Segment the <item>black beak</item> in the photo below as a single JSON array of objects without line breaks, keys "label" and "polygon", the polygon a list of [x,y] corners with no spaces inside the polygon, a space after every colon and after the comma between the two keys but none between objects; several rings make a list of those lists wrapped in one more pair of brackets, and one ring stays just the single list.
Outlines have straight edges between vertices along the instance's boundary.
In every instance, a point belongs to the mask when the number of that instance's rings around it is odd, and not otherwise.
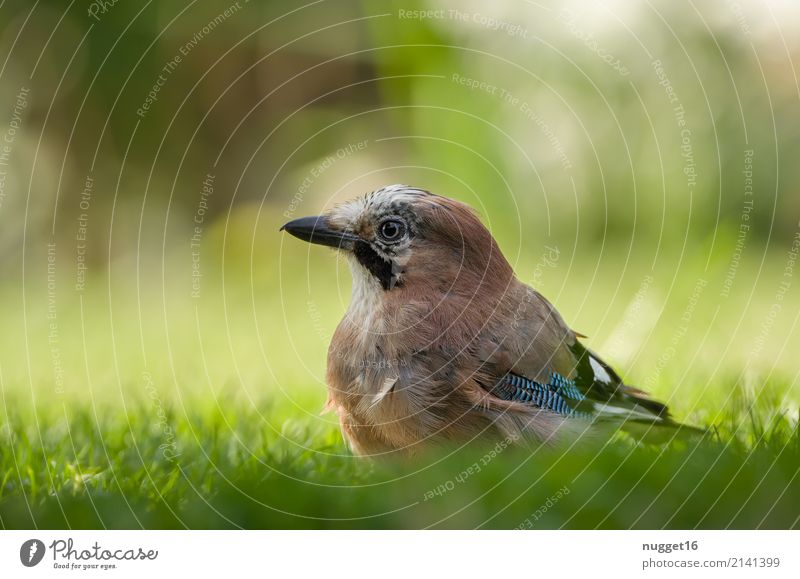
[{"label": "black beak", "polygon": [[323,245],[336,248],[352,249],[354,242],[360,240],[357,236],[348,232],[332,228],[326,216],[311,216],[294,220],[287,223],[281,227],[281,231],[285,230],[292,235],[300,239],[311,243]]}]

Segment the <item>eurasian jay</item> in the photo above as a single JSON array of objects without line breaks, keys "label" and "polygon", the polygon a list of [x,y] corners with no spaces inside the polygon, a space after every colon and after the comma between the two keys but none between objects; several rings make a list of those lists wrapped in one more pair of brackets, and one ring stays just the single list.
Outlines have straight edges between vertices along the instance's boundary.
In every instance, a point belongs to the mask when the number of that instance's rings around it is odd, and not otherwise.
[{"label": "eurasian jay", "polygon": [[600,424],[644,430],[683,427],[669,417],[666,406],[624,383],[616,372],[582,343],[551,304],[535,290],[518,280],[489,231],[468,205],[416,188],[394,184],[340,205],[323,215],[292,220],[281,228],[302,240],[335,248],[347,257],[353,277],[351,304],[332,337],[327,359],[328,406],[338,412],[342,433],[357,454],[409,453],[435,442],[502,437],[516,441],[553,442],[594,432]]}]

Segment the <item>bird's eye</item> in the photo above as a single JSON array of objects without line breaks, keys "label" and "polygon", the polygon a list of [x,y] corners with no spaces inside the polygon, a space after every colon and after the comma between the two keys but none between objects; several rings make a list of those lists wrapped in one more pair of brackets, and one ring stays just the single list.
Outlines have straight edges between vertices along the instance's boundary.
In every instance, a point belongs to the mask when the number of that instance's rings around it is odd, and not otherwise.
[{"label": "bird's eye", "polygon": [[405,234],[405,226],[402,221],[392,219],[381,222],[379,229],[380,237],[385,241],[392,242],[397,241]]}]

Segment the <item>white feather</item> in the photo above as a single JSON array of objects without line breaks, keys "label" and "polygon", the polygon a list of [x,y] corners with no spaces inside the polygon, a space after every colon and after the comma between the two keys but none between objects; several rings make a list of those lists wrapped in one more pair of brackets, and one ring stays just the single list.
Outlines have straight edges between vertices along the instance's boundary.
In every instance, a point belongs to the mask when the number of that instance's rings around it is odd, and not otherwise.
[{"label": "white feather", "polygon": [[612,380],[610,376],[604,367],[593,357],[589,356],[590,364],[594,372],[595,379],[606,384],[611,384]]}]

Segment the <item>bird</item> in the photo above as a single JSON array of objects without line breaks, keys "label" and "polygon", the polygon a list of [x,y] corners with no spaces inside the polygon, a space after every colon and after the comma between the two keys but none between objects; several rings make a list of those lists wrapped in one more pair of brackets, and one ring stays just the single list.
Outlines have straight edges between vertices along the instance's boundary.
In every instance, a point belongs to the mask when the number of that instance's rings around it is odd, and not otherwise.
[{"label": "bird", "polygon": [[688,427],[672,419],[666,405],[623,381],[618,373],[580,340],[585,337],[571,329],[553,305],[535,289],[519,280],[493,237],[474,210],[465,203],[408,185],[390,185],[340,204],[321,215],[293,219],[280,229],[306,242],[331,247],[346,257],[352,276],[352,295],[347,311],[332,336],[327,358],[328,409],[337,412],[342,434],[354,454],[363,456],[414,455],[430,447],[473,441],[506,440],[508,444],[553,446],[565,441],[592,439],[599,432],[675,432]]}]

